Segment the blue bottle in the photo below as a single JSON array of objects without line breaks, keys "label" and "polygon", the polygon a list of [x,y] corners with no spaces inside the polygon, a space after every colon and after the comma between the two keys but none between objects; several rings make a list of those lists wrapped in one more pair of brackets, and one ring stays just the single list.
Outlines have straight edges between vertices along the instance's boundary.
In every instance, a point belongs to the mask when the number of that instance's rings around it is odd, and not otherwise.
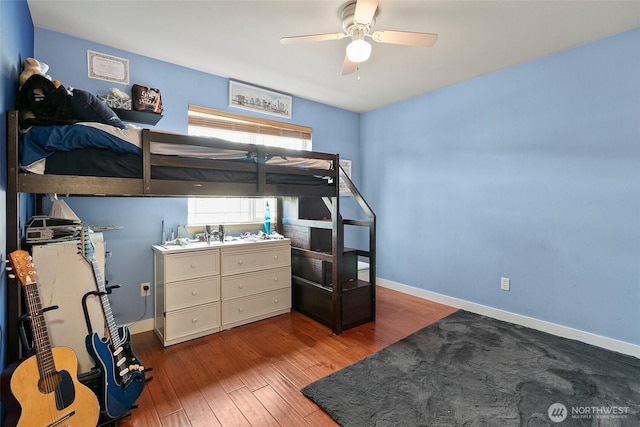
[{"label": "blue bottle", "polygon": [[264,218],[264,233],[268,235],[270,234],[270,226],[271,224],[269,203],[267,201],[266,204]]}]

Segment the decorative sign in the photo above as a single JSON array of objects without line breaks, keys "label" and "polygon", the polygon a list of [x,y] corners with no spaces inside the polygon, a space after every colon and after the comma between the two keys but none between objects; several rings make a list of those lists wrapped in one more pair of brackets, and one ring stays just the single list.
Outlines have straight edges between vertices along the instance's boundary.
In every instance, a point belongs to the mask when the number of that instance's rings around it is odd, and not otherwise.
[{"label": "decorative sign", "polygon": [[88,69],[88,77],[98,79],[110,81],[123,84],[129,84],[129,61],[125,59],[92,51],[87,51]]},{"label": "decorative sign", "polygon": [[292,97],[265,89],[229,80],[229,106],[240,108],[283,117],[291,118],[292,101]]},{"label": "decorative sign", "polygon": [[[341,167],[344,171],[348,178],[351,179],[351,174],[352,160],[340,159],[339,162]],[[351,196],[352,194],[345,182],[341,179],[339,182],[339,190],[341,196]]]}]

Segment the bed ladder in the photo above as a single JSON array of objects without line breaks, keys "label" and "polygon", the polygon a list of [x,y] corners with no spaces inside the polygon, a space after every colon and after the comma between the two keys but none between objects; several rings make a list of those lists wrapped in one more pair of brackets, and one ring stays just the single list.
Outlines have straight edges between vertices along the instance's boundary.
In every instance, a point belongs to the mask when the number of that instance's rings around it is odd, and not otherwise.
[{"label": "bed ladder", "polygon": [[[365,219],[344,219],[340,209],[340,197],[306,198],[284,198],[282,211],[282,223],[284,234],[292,240],[292,278],[293,308],[331,328],[335,334],[375,319],[376,235],[376,216],[361,194],[341,167],[340,170],[340,181],[343,185],[343,194],[353,196]],[[345,226],[368,227],[368,248],[349,248],[344,246]],[[362,277],[359,271],[358,265],[368,265],[369,277]]]}]

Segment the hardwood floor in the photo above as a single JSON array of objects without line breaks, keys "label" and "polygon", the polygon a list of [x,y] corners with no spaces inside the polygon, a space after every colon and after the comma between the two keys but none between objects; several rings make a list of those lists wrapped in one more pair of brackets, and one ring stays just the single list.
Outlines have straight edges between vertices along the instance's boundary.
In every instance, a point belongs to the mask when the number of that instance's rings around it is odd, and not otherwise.
[{"label": "hardwood floor", "polygon": [[325,412],[301,394],[299,390],[306,385],[393,343],[455,311],[453,308],[414,297],[384,288],[377,287],[377,320],[347,331],[336,337],[328,328],[297,312],[279,316],[165,348],[161,344],[152,331],[134,335],[132,341],[135,352],[146,367],[151,367],[153,379],[147,382],[138,402],[139,407],[131,411],[131,416],[118,422],[117,426],[155,427],[270,426],[333,426],[337,425]]}]

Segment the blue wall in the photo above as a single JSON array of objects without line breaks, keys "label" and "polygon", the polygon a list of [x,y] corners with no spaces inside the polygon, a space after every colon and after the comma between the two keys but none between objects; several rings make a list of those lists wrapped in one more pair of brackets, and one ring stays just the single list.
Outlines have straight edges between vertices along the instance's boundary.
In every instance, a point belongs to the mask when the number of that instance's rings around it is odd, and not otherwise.
[{"label": "blue wall", "polygon": [[[640,114],[640,28],[360,115],[294,97],[294,123],[314,127],[314,149],[337,152],[354,161],[355,180],[378,215],[378,276],[388,280],[640,345],[640,322],[636,313],[640,302]],[[17,64],[34,49],[33,55],[51,65],[50,74],[64,84],[102,94],[113,84],[86,77],[86,53],[88,49],[127,58],[131,66],[131,82],[161,88],[166,115],[156,127],[185,133],[187,104],[191,103],[226,110],[228,80],[38,28],[34,34],[25,2],[0,2],[2,78],[0,101],[6,109],[12,107]],[[113,296],[117,322],[133,322],[145,311],[137,283],[151,280],[151,244],[157,242],[162,216],[177,225],[186,219],[186,202],[182,199],[76,198],[67,201],[80,216],[90,223],[124,225],[124,230],[109,232],[106,237],[113,256],[108,262],[107,279],[124,287]],[[512,291],[499,291],[500,276],[512,278]],[[0,135],[3,157],[6,146],[4,127]],[[0,249],[6,245],[6,233],[0,235]],[[5,292],[2,285],[0,300],[4,304]]]},{"label": "blue wall", "polygon": [[[128,59],[130,68],[130,82],[161,89],[164,116],[154,128],[186,134],[188,105],[192,104],[244,114],[248,111],[228,108],[228,79],[200,72],[165,62],[100,45],[52,31],[35,28],[35,57],[51,66],[48,73],[67,87],[79,88],[96,94],[107,93],[110,87],[116,87],[130,94],[130,87],[87,77],[87,49]],[[187,200],[182,198],[165,199],[111,198],[66,198],[66,202],[82,220],[92,224],[124,226],[123,230],[106,232],[107,249],[112,252],[112,257],[107,260],[106,277],[110,284],[120,284],[121,288],[112,294],[112,307],[117,323],[132,322],[141,318],[151,318],[153,307],[148,306],[145,314],[145,300],[140,297],[139,283],[153,282],[153,266],[151,245],[159,243],[161,234],[161,222],[164,217],[168,229],[187,222]],[[356,185],[359,160],[359,114],[346,111],[300,98],[294,97],[291,123],[312,127],[313,131],[313,147],[315,151],[339,152],[342,157],[353,160]],[[278,91],[286,92],[286,88],[269,88]],[[261,117],[274,119],[273,115]]]},{"label": "blue wall", "polygon": [[[6,151],[7,146],[6,135],[6,116],[5,111],[13,108],[17,83],[17,78],[23,59],[33,54],[33,25],[27,4],[23,1],[0,1],[0,112],[2,112],[0,119],[0,172],[0,222],[0,259],[7,259],[7,251],[16,248],[7,248],[6,211],[7,166]],[[0,333],[2,337],[0,341],[0,368],[4,369],[6,362],[7,342],[6,338],[7,318],[6,306],[7,302],[7,283],[6,274],[0,274]],[[0,402],[0,421],[4,415],[4,409]]]},{"label": "blue wall", "polygon": [[[640,99],[640,29],[637,29],[462,83],[362,115],[361,122],[361,160],[365,169],[361,178],[369,201],[378,215],[378,276],[387,280],[640,345]],[[500,277],[511,277],[511,292],[500,291]]]}]

